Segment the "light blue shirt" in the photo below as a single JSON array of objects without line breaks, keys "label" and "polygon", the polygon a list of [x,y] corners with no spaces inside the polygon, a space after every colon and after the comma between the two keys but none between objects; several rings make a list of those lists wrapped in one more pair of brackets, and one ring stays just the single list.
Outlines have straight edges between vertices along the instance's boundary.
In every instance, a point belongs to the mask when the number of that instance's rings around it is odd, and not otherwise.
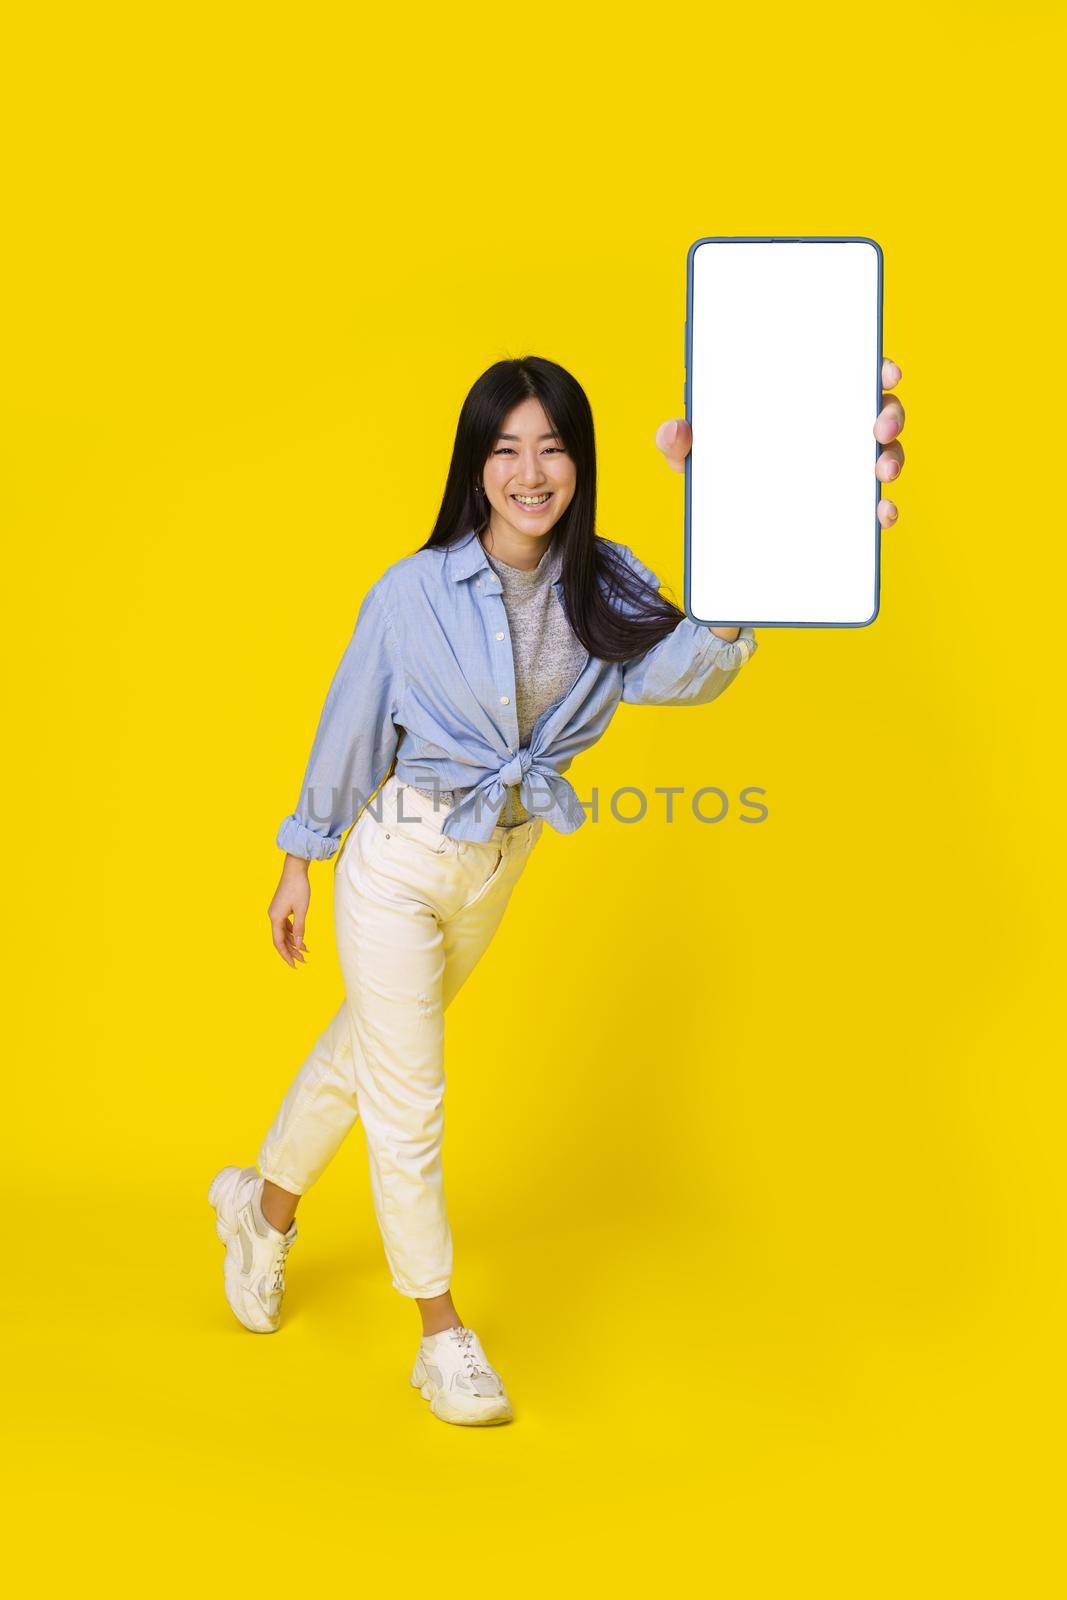
[{"label": "light blue shirt", "polygon": [[[587,820],[585,808],[564,774],[575,757],[602,736],[620,702],[672,706],[705,705],[726,690],[757,647],[752,628],[744,627],[736,641],[721,640],[708,626],[683,618],[669,636],[628,663],[606,662],[588,654],[569,690],[539,717],[525,746],[519,744],[514,663],[501,585],[474,530],[450,546],[418,550],[391,565],[365,595],[352,636],[327,693],[296,808],[281,824],[276,843],[288,853],[308,859],[329,859],[339,850],[343,834],[394,767],[399,782],[415,787],[470,790],[444,817],[442,832],[461,841],[489,839],[503,806],[506,786],[516,785],[524,807],[562,833],[572,833]],[[625,545],[608,541],[657,592],[661,581]],[[552,584],[562,605],[562,574]]]}]

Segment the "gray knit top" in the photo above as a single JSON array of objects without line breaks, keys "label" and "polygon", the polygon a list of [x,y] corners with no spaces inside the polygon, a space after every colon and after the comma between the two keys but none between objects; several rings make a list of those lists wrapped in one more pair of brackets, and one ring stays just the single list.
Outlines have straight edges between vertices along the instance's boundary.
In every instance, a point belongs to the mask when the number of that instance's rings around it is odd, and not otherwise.
[{"label": "gray knit top", "polygon": [[[498,576],[513,649],[516,686],[516,711],[521,745],[526,746],[539,716],[565,696],[587,660],[587,653],[570,628],[564,609],[552,585],[560,570],[562,552],[555,535],[536,568],[527,571],[511,566],[486,550],[487,559]],[[497,823],[515,827],[529,817],[519,798],[517,786],[509,787]],[[468,790],[437,790],[440,807],[451,808]],[[432,800],[436,791],[417,787],[416,792]]]}]

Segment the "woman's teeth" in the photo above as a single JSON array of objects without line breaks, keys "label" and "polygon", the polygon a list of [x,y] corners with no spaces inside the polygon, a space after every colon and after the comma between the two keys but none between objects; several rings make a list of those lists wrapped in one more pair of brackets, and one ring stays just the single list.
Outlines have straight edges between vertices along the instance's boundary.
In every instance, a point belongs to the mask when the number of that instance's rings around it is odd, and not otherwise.
[{"label": "woman's teeth", "polygon": [[545,504],[551,496],[551,491],[539,496],[526,497],[518,495],[511,496],[525,509],[530,510],[538,509]]}]

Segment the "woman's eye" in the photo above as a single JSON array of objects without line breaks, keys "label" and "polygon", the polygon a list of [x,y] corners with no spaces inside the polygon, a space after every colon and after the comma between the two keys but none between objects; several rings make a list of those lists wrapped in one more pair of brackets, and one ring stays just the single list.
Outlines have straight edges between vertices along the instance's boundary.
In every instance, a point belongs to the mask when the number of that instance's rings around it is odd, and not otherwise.
[{"label": "woman's eye", "polygon": [[[547,453],[566,453],[565,447],[548,447]],[[496,455],[507,453],[513,453],[510,447],[502,447],[497,449],[492,452]]]}]

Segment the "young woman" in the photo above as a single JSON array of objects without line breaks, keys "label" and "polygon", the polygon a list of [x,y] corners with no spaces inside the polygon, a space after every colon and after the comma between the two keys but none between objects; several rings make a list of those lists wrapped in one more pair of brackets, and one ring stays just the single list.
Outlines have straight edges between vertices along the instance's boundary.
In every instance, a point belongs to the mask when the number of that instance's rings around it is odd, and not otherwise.
[{"label": "young woman", "polygon": [[[269,912],[275,946],[290,967],[305,960],[310,861],[335,857],[335,926],[346,997],[294,1079],[261,1145],[257,1167],[225,1167],[208,1192],[225,1252],[226,1299],[243,1326],[260,1333],[277,1330],[298,1201],[322,1173],[359,1116],[364,1124],[374,1206],[394,1287],[420,1307],[423,1334],[411,1378],[440,1420],[463,1424],[501,1423],[513,1416],[503,1382],[451,1300],[452,1246],[442,1187],[444,1011],[488,945],[546,822],[562,834],[575,831],[587,817],[564,772],[604,732],[619,703],[704,706],[728,688],[757,647],[752,630],[698,625],[659,593],[659,579],[627,547],[595,534],[596,471],[593,417],[585,393],[570,373],[546,359],[498,361],[477,380],[463,404],[440,514],[426,544],[390,565],[367,594],[326,698],[296,810],[282,822],[277,841],[287,856]],[[893,398],[878,416],[879,478],[897,475],[903,410]],[[679,472],[692,441],[685,421],[662,426],[656,442]],[[883,525],[897,515],[883,499]],[[887,387],[901,375],[886,362]]]}]

